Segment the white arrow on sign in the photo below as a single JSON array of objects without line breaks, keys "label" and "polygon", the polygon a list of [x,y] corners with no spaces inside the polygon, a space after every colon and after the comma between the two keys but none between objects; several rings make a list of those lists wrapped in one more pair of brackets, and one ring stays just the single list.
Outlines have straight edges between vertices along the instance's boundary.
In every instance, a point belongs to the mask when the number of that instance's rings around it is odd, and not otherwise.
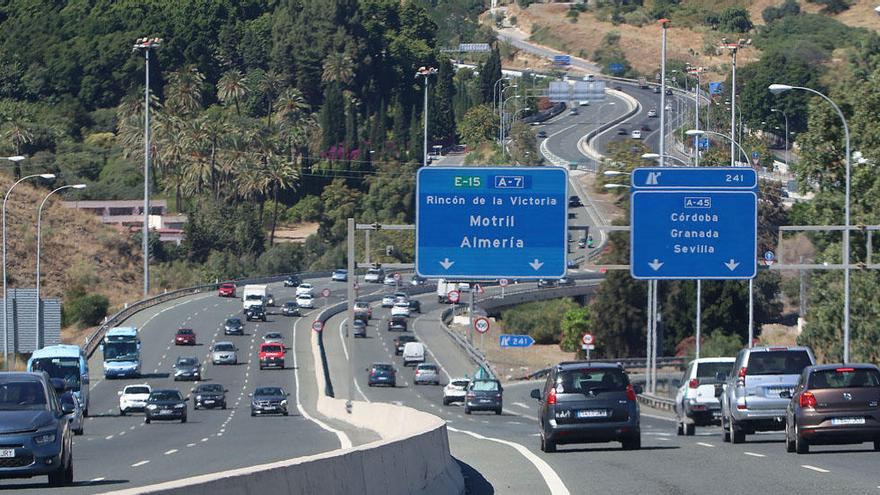
[{"label": "white arrow on sign", "polygon": [[454,263],[454,261],[450,261],[447,256],[443,261],[439,262],[444,269],[444,270],[448,270]]},{"label": "white arrow on sign", "polygon": [[655,271],[659,270],[663,265],[664,263],[655,258],[650,264],[649,262],[649,266]]},{"label": "white arrow on sign", "polygon": [[544,263],[539,261],[537,258],[532,262],[528,264],[536,271],[540,269],[543,265]]},{"label": "white arrow on sign", "polygon": [[728,263],[724,263],[730,271],[734,271],[739,265],[741,263],[734,261],[736,260],[731,259]]}]

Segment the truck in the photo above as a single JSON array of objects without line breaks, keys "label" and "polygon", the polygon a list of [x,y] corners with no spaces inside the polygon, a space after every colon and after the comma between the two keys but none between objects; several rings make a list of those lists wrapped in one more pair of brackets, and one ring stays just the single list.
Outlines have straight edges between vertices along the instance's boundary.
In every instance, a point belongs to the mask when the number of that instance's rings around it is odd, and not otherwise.
[{"label": "truck", "polygon": [[445,279],[438,279],[436,292],[438,299],[438,303],[449,303],[447,296],[449,292],[458,289],[458,284],[455,282],[449,281]]},{"label": "truck", "polygon": [[647,81],[648,80],[644,77],[639,77],[638,80],[638,84],[641,89],[646,89],[649,87]]},{"label": "truck", "polygon": [[246,312],[248,308],[254,305],[260,305],[264,306],[267,298],[267,285],[245,285],[242,292],[243,312]]},{"label": "truck", "polygon": [[89,377],[88,360],[83,351],[78,345],[57,345],[47,346],[33,352],[27,363],[27,372],[45,371],[52,378],[59,378],[65,381],[65,390],[72,392],[77,398],[82,407],[84,416],[88,416],[89,396]]},{"label": "truck", "polygon": [[115,327],[107,331],[100,347],[103,354],[103,366],[105,378],[126,377],[139,377],[141,373],[140,349],[141,345],[137,327]]}]

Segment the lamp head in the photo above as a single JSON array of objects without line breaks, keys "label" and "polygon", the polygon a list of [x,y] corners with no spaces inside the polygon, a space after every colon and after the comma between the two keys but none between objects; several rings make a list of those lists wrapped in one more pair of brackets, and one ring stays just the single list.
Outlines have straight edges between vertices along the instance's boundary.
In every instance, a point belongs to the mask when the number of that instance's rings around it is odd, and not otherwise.
[{"label": "lamp head", "polygon": [[46,173],[42,174],[39,174],[40,177],[46,179],[50,180],[56,178],[56,175],[51,173]]},{"label": "lamp head", "polygon": [[686,135],[691,136],[697,136],[704,135],[706,131],[701,130],[691,129],[685,132]]},{"label": "lamp head", "polygon": [[660,155],[656,153],[645,153],[641,155],[641,158],[650,160],[651,159],[656,159],[660,158]]},{"label": "lamp head", "polygon": [[77,184],[70,186],[74,189],[77,189],[82,190],[80,189],[84,189],[88,186],[85,184]]},{"label": "lamp head", "polygon": [[7,160],[15,162],[18,162],[26,159],[25,158],[24,156],[17,155],[15,156],[7,157]]},{"label": "lamp head", "polygon": [[793,89],[793,86],[782,84],[774,84],[769,85],[768,89],[771,93],[775,94],[779,94],[786,91]]}]

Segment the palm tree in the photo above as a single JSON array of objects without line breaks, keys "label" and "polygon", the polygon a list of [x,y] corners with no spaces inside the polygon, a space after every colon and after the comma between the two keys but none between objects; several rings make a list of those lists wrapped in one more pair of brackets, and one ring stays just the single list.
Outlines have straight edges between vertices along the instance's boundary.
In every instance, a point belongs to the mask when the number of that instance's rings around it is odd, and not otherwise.
[{"label": "palm tree", "polygon": [[236,190],[241,197],[246,200],[256,200],[260,202],[260,223],[262,226],[262,215],[265,202],[265,195],[268,189],[268,184],[266,180],[266,176],[262,171],[262,166],[253,166],[253,155],[252,155],[250,164],[244,163],[235,177]]},{"label": "palm tree", "polygon": [[224,73],[219,80],[217,86],[217,95],[221,102],[228,105],[230,101],[234,103],[237,115],[240,115],[239,101],[244,98],[249,94],[250,90],[244,77],[240,71],[236,70],[231,70]]},{"label": "palm tree", "polygon": [[350,56],[340,52],[336,52],[328,55],[325,59],[323,66],[322,81],[326,83],[336,82],[343,86],[345,86],[351,82],[354,77],[354,64]]},{"label": "palm tree", "polygon": [[273,70],[264,73],[260,82],[260,89],[267,103],[267,126],[271,127],[271,119],[273,110],[272,106],[280,90],[283,83],[283,78],[279,73]]},{"label": "palm tree", "polygon": [[156,138],[159,148],[157,166],[162,175],[163,188],[167,191],[174,189],[177,208],[180,209],[182,201],[183,170],[189,157],[189,150],[186,137],[184,135],[186,128],[184,121],[176,117],[170,117],[161,120],[158,125]]},{"label": "palm tree", "polygon": [[276,104],[276,115],[280,124],[280,138],[285,142],[291,163],[296,163],[296,155],[297,145],[301,145],[303,141],[302,135],[308,126],[309,115],[306,113],[310,107],[306,102],[301,92],[295,88],[288,88],[281,94]]},{"label": "palm tree", "polygon": [[274,245],[274,237],[277,223],[278,195],[280,189],[296,189],[299,174],[290,162],[286,161],[283,157],[276,155],[271,155],[267,157],[266,166],[260,169],[267,185],[273,191],[273,206],[272,223],[270,239],[270,246]]},{"label": "palm tree", "polygon": [[[11,141],[15,150],[15,155],[21,155],[23,145],[33,142],[33,134],[29,128],[30,123],[17,118],[14,118],[7,123],[4,134],[4,138]],[[14,177],[17,181],[21,176],[21,169],[20,162],[16,161],[14,164]]]},{"label": "palm tree", "polygon": [[205,79],[204,75],[200,73],[196,67],[192,65],[187,65],[172,73],[169,77],[169,83],[166,92],[166,106],[171,113],[182,115],[187,115],[196,113],[202,109],[202,89]]}]

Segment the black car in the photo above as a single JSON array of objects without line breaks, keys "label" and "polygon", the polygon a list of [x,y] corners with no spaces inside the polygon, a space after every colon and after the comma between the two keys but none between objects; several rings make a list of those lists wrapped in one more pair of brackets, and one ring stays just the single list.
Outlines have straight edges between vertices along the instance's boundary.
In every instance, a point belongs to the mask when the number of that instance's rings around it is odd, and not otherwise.
[{"label": "black car", "polygon": [[281,311],[282,315],[287,316],[301,316],[299,308],[295,301],[289,301],[282,304]]},{"label": "black car", "polygon": [[673,94],[673,90],[669,88],[667,88],[666,91],[666,95],[671,95]]},{"label": "black car", "polygon": [[623,91],[623,87],[620,85],[615,85],[614,88],[614,90],[619,91]]},{"label": "black car", "polygon": [[628,134],[628,130],[626,128],[620,127],[622,128],[618,128],[617,133],[619,135],[626,135]]},{"label": "black car", "polygon": [[410,299],[408,300],[409,306],[409,308],[411,312],[421,313],[421,305],[420,301],[414,299]]},{"label": "black car", "polygon": [[536,135],[538,137],[536,138],[542,139],[547,138],[547,134],[546,131],[542,130],[539,130]]},{"label": "black car", "polygon": [[465,399],[464,410],[465,414],[471,414],[472,411],[494,411],[496,415],[502,414],[503,400],[503,388],[501,384],[498,380],[488,379],[475,379],[470,382],[467,389]]},{"label": "black car", "polygon": [[642,125],[640,129],[643,131],[651,131],[651,127],[649,125],[645,124],[643,125]]},{"label": "black car", "polygon": [[174,365],[174,381],[185,380],[193,380],[197,381],[201,380],[201,365],[196,357],[178,357],[178,358]]},{"label": "black car", "polygon": [[537,283],[537,286],[541,288],[549,288],[556,287],[557,285],[557,280],[551,279],[539,279]]},{"label": "black car", "polygon": [[247,309],[245,315],[247,321],[260,320],[264,322],[267,321],[265,309],[262,305],[253,305]]},{"label": "black car", "polygon": [[575,285],[575,280],[567,277],[562,277],[562,278],[556,280],[558,286],[570,286]]},{"label": "black car", "polygon": [[300,277],[296,275],[291,275],[286,278],[283,283],[284,287],[296,287],[300,285],[301,281]]},{"label": "black car", "polygon": [[2,437],[4,456],[0,465],[0,478],[28,478],[34,476],[47,475],[50,486],[60,486],[73,484],[73,428],[71,418],[75,411],[75,403],[59,401],[47,374],[42,372],[29,373],[15,372],[0,373],[0,423],[3,433]]},{"label": "black car", "polygon": [[390,331],[403,331],[403,332],[407,331],[407,320],[402,317],[392,317],[388,322],[387,330]]},{"label": "black car", "polygon": [[147,400],[147,405],[145,409],[145,423],[149,424],[154,420],[180,420],[181,423],[187,423],[187,411],[186,402],[188,398],[182,397],[179,391],[171,389],[161,389],[152,391]]},{"label": "black car", "polygon": [[266,414],[281,414],[288,417],[288,407],[287,398],[289,394],[279,387],[258,387],[253,394],[249,394],[252,399],[251,404],[251,416]]},{"label": "black car", "polygon": [[244,325],[242,321],[238,318],[227,318],[224,324],[224,335],[244,335]]},{"label": "black car", "polygon": [[396,387],[396,370],[392,364],[388,363],[374,363],[371,367],[366,369],[368,373],[368,386],[380,385],[384,385],[392,387]]},{"label": "black car", "polygon": [[412,342],[417,342],[418,341],[416,337],[411,335],[400,335],[394,339],[395,355],[401,355],[406,344]]},{"label": "black car", "polygon": [[210,383],[208,384],[201,384],[191,390],[194,395],[194,409],[207,408],[215,408],[226,409],[226,393],[227,391],[222,384]]},{"label": "black car", "polygon": [[416,274],[417,275],[413,275],[410,281],[410,284],[414,286],[419,286],[424,285],[427,283],[427,279]]},{"label": "black car", "polygon": [[623,368],[618,365],[583,361],[561,362],[551,369],[542,389],[531,390],[531,397],[537,399],[541,405],[540,421],[541,451],[554,452],[558,444],[620,441],[626,450],[639,449],[641,445],[639,408],[636,397],[642,390],[638,385],[633,386]]},{"label": "black car", "polygon": [[352,324],[353,330],[353,336],[357,338],[358,337],[367,338],[367,325],[365,321],[361,319],[354,319]]},{"label": "black car", "polygon": [[571,195],[569,198],[569,207],[578,207],[583,206],[580,197],[576,195]]}]

